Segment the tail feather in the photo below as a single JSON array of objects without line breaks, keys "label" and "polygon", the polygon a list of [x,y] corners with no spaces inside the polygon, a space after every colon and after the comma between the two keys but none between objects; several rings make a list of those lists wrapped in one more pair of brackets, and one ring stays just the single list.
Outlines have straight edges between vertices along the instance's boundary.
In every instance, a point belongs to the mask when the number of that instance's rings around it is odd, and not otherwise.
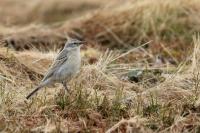
[{"label": "tail feather", "polygon": [[29,95],[25,98],[28,99],[34,94],[42,88],[43,87],[39,86],[29,94]]}]

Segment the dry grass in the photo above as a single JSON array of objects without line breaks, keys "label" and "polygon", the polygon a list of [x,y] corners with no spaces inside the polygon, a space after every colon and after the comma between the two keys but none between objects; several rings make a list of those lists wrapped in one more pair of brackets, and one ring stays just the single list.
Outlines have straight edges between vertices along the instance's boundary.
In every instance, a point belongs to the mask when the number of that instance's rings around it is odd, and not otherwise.
[{"label": "dry grass", "polygon": [[[37,25],[33,28],[28,24],[22,31],[21,27],[15,27],[16,29],[9,33],[2,31],[1,34],[6,43],[7,46],[16,48],[17,50],[30,49],[30,43],[33,47],[43,49],[39,46],[50,47],[51,50],[52,47],[59,48],[63,45],[63,40],[67,34],[88,40],[96,47],[94,43],[95,42],[102,44],[103,48],[107,47],[120,49],[129,48],[131,46],[135,46],[150,40],[153,40],[152,45],[149,46],[153,54],[160,54],[163,56],[170,58],[177,63],[185,59],[184,52],[188,53],[188,48],[191,48],[192,35],[200,31],[199,11],[200,3],[198,0],[190,0],[192,1],[182,0],[173,1],[171,0],[162,1],[156,0],[145,0],[139,1],[135,0],[113,5],[109,3],[107,8],[97,8],[97,10],[92,13],[89,11],[85,13],[87,15],[81,15],[75,19],[66,19],[64,16],[62,23],[58,23],[54,22],[52,26],[45,22],[39,22],[46,25]],[[47,16],[41,12],[43,11],[38,10],[38,14],[43,17]],[[49,6],[50,9],[57,14],[53,7]],[[95,3],[103,3],[106,1],[98,1]],[[53,6],[55,1],[48,3]],[[65,5],[58,1],[58,4]],[[94,3],[96,2],[92,2],[84,1],[90,3]],[[40,17],[36,17],[38,21]],[[26,16],[32,16],[31,14]],[[58,22],[62,22],[59,19]],[[53,41],[46,41],[51,40]]]},{"label": "dry grass", "polygon": [[[130,46],[135,46],[139,44],[143,43],[149,40],[153,40],[153,45],[151,45],[152,49],[154,53],[159,53],[164,50],[163,46],[168,48],[173,56],[179,59],[185,57],[182,55],[182,51],[187,51],[189,45],[190,48],[192,40],[192,35],[200,31],[199,11],[200,3],[198,0],[193,0],[189,1],[185,0],[178,0],[174,1],[170,0],[163,1],[155,0],[145,0],[139,1],[136,0],[122,4],[118,7],[110,9],[110,8],[103,10],[92,15],[77,24],[74,28],[75,32],[83,36],[92,40],[96,40],[101,43],[109,47],[114,48],[126,48]],[[64,29],[69,26],[68,22],[67,24],[60,28]],[[76,27],[79,23],[80,27]],[[157,49],[153,49],[153,47],[157,47]]]},{"label": "dry grass", "polygon": [[51,24],[56,22],[57,23],[62,23],[64,20],[72,18],[77,17],[77,15],[82,15],[89,11],[94,11],[92,10],[100,8],[104,5],[108,3],[104,0],[94,0],[96,1],[90,0],[81,0],[77,1],[69,0],[50,0],[46,1],[34,0],[29,1],[21,0],[1,0],[0,3],[0,14],[1,18],[0,23],[6,26],[19,25],[23,26],[25,24],[40,23]]},{"label": "dry grass", "polygon": [[[155,131],[164,132],[180,132],[184,131],[193,132],[199,130],[199,117],[198,113],[199,109],[199,73],[198,69],[199,63],[199,59],[198,55],[200,51],[200,41],[198,37],[194,40],[195,48],[193,56],[190,58],[179,67],[175,73],[163,73],[165,80],[153,87],[146,88],[144,84],[129,83],[128,81],[120,79],[120,74],[113,71],[112,66],[117,69],[116,64],[121,69],[121,65],[116,59],[121,55],[114,52],[108,51],[99,58],[98,62],[92,65],[86,64],[82,69],[78,76],[70,82],[71,94],[67,94],[63,95],[63,88],[59,86],[42,90],[39,94],[29,101],[25,101],[26,94],[35,87],[41,78],[41,74],[43,74],[50,63],[54,54],[35,52],[26,52],[18,53],[4,49],[1,50],[1,63],[0,67],[1,77],[1,116],[1,131],[14,132],[34,131],[61,132],[67,130],[73,132],[77,131],[88,132],[96,131],[103,132],[119,131],[126,132],[124,131],[151,132]],[[121,122],[112,127],[112,125],[119,121]],[[121,71],[129,72],[125,69]],[[126,120],[120,120],[125,117]]]},{"label": "dry grass", "polygon": [[[200,118],[199,114],[200,108],[200,93],[199,89],[200,81],[200,60],[199,56],[200,52],[200,39],[199,35],[193,36],[195,32],[200,32],[200,20],[199,16],[200,2],[197,0],[179,0],[175,1],[169,0],[164,1],[154,0],[136,0],[118,3],[113,2],[105,8],[107,2],[103,0],[82,0],[78,2],[69,0],[31,1],[30,3],[23,0],[12,0],[7,1],[3,0],[0,3],[0,11],[2,16],[0,30],[0,132],[105,132],[109,133],[118,132],[138,132],[136,133],[167,132],[173,133],[182,132],[200,132]],[[50,88],[45,88],[42,90],[30,100],[25,100],[25,96],[36,87],[44,75],[56,54],[65,43],[67,34],[89,41],[88,45],[83,47],[81,54],[83,58],[81,71],[73,80],[69,82],[70,90],[70,94],[64,92],[63,86],[57,84]],[[132,48],[144,42],[150,43]],[[24,12],[18,10],[24,6]],[[12,27],[7,27],[4,25],[12,25]],[[10,12],[9,8],[15,10]],[[93,14],[89,11],[95,11]]]}]

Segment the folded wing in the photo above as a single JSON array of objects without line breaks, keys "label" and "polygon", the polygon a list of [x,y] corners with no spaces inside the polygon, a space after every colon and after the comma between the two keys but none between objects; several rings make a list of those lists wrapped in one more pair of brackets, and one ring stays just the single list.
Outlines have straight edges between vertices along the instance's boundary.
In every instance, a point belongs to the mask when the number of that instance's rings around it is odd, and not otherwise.
[{"label": "folded wing", "polygon": [[68,50],[67,49],[63,49],[58,55],[54,61],[50,68],[45,76],[42,81],[44,81],[52,76],[57,69],[61,67],[60,66],[68,60],[68,55],[67,57],[68,53]]}]

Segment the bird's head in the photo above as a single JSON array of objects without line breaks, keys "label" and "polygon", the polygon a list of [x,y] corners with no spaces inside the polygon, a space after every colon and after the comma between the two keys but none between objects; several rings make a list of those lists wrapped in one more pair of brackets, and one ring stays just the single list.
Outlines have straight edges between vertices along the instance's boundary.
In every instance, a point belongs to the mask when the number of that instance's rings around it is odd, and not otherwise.
[{"label": "bird's head", "polygon": [[66,42],[65,47],[66,49],[73,50],[79,48],[80,48],[81,45],[87,43],[85,41],[81,41],[76,39],[70,39]]}]

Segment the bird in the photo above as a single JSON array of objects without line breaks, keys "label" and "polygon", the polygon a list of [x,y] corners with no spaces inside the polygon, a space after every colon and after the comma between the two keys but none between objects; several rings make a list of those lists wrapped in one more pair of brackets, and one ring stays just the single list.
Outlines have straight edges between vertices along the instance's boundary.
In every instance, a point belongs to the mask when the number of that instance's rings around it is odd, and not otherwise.
[{"label": "bird", "polygon": [[42,88],[48,86],[52,85],[56,83],[61,83],[64,87],[66,91],[68,91],[67,82],[69,82],[72,78],[74,76],[78,73],[80,69],[81,63],[80,47],[87,42],[83,41],[81,41],[77,39],[73,39],[71,38],[67,40],[63,49],[59,52],[57,56],[53,62],[51,66],[38,86],[30,93],[26,97],[26,99],[28,99],[38,91]]}]

